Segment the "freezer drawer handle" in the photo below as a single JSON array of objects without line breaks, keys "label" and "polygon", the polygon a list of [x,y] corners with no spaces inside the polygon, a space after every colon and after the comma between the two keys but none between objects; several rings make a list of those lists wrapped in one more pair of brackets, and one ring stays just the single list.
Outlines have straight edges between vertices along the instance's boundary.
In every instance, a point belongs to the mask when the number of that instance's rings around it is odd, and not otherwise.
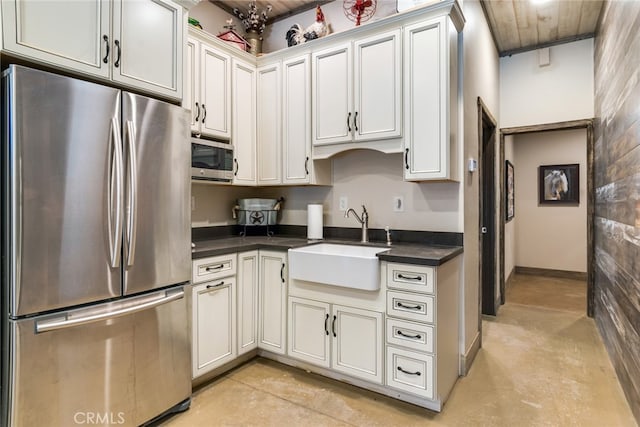
[{"label": "freezer drawer handle", "polygon": [[57,319],[41,321],[37,321],[35,327],[35,333],[41,333],[73,327],[132,314],[141,311],[156,307],[174,301],[184,298],[184,291],[183,290],[170,294],[166,293],[164,297],[139,304],[97,314],[90,314],[76,318]]},{"label": "freezer drawer handle", "polygon": [[414,372],[407,371],[402,368],[403,367],[398,366],[397,369],[397,370],[402,372],[408,375],[410,375],[421,376],[421,372],[418,371]]}]

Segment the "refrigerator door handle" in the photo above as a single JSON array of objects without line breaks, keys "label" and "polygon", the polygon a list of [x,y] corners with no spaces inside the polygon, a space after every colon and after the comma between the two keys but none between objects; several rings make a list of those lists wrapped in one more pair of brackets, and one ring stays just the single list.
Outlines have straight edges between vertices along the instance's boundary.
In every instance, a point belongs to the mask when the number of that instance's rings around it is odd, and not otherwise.
[{"label": "refrigerator door handle", "polygon": [[126,121],[127,131],[127,139],[129,155],[129,169],[127,178],[129,186],[128,216],[127,223],[127,266],[132,266],[134,262],[137,227],[137,167],[135,147],[136,147],[136,130],[133,121]]},{"label": "refrigerator door handle", "polygon": [[149,309],[184,298],[184,289],[177,292],[167,292],[160,298],[150,300],[146,300],[142,303],[135,305],[124,304],[123,307],[108,311],[103,311],[96,313],[90,313],[76,317],[68,314],[48,320],[36,321],[35,326],[35,330],[36,334],[74,327],[91,323],[123,316]]},{"label": "refrigerator door handle", "polygon": [[[112,118],[111,123],[111,133],[109,154],[112,158],[111,166],[109,172],[109,179],[108,222],[109,242],[110,264],[112,268],[117,268],[120,264],[120,250],[122,242],[123,225],[122,212],[123,171],[122,146],[117,118]],[[115,197],[115,227],[114,224],[113,211],[114,191],[116,192]]]}]

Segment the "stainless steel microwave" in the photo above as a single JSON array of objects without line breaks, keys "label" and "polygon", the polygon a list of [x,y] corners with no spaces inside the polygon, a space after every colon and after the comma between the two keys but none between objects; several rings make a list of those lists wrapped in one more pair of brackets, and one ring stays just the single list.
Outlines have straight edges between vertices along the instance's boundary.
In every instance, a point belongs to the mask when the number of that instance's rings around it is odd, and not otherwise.
[{"label": "stainless steel microwave", "polygon": [[191,138],[192,179],[215,181],[226,182],[230,182],[233,178],[233,149],[232,144],[195,138]]}]

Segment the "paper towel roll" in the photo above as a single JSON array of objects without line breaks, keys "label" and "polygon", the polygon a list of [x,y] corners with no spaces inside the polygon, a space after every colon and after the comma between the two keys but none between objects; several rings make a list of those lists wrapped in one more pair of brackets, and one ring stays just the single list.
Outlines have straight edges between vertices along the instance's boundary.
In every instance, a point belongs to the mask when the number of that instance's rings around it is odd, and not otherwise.
[{"label": "paper towel roll", "polygon": [[308,239],[323,239],[323,204],[309,204],[307,210],[308,210],[307,229],[307,235]]}]

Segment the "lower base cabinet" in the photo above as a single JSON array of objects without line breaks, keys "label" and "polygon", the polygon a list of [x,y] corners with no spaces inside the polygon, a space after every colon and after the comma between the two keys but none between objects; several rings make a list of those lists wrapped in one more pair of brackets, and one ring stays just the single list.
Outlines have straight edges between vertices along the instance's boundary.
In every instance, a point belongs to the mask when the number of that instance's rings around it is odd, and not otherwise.
[{"label": "lower base cabinet", "polygon": [[192,323],[193,343],[193,378],[198,377],[236,358],[236,283],[234,277],[222,279],[193,286],[192,291],[192,313],[193,319]]},{"label": "lower base cabinet", "polygon": [[288,356],[323,367],[332,369],[351,376],[379,384],[383,383],[383,356],[384,338],[382,313],[294,297],[289,297],[289,319]]}]

